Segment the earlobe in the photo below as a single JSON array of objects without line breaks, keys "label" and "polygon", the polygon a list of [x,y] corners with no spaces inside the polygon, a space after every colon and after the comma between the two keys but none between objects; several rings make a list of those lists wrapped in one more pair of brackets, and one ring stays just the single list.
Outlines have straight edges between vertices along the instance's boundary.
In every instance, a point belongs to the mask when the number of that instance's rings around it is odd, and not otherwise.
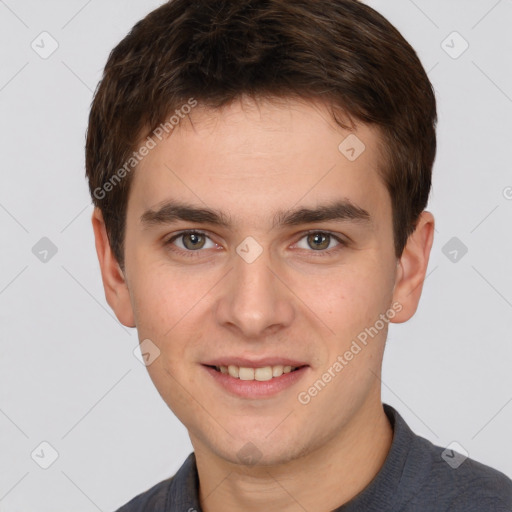
[{"label": "earlobe", "polygon": [[105,292],[105,296],[108,303],[121,323],[128,327],[136,327],[129,292],[125,277],[111,249],[102,213],[99,208],[95,208],[91,218],[94,232],[96,250],[100,266],[102,279]]},{"label": "earlobe", "polygon": [[427,211],[423,211],[420,215],[414,232],[410,235],[401,257],[398,263],[395,285],[393,295],[393,303],[397,302],[402,305],[402,309],[391,321],[394,323],[401,323],[410,319],[416,311],[419,303],[428,265],[430,253],[433,241],[435,222],[433,215]]}]

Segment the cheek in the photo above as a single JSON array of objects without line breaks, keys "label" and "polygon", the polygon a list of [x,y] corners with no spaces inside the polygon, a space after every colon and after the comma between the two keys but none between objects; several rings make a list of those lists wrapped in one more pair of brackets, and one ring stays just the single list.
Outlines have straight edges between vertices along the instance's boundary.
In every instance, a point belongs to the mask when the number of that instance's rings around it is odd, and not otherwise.
[{"label": "cheek", "polygon": [[149,339],[158,349],[158,356],[147,368],[149,374],[156,387],[166,402],[174,409],[186,406],[187,395],[183,390],[190,386],[189,377],[190,371],[187,354],[195,344],[194,335],[197,329],[194,314],[199,310],[195,307],[203,294],[200,289],[188,286],[189,280],[168,271],[142,272],[133,285],[133,300],[136,305],[134,309],[139,340]]},{"label": "cheek", "polygon": [[[134,282],[131,292],[139,340],[149,339],[159,347],[162,357],[161,364],[170,371],[183,372],[183,363],[189,359],[189,355],[197,350],[203,326],[210,322],[214,304],[214,295],[210,291],[218,278],[204,272],[184,273],[165,265],[150,267],[152,271],[142,271]],[[182,366],[177,365],[179,361]]]},{"label": "cheek", "polygon": [[159,272],[141,272],[138,275],[136,279],[132,280],[131,294],[136,324],[140,339],[149,338],[159,345],[165,341],[179,325],[179,320],[184,314],[189,301],[186,290],[169,275]]},{"label": "cheek", "polygon": [[321,277],[317,276],[314,280],[308,281],[307,287],[302,283],[304,302],[337,333],[349,334],[369,324],[373,324],[380,314],[388,309],[392,294],[392,283],[388,277],[389,270],[375,262],[373,258],[365,258],[366,262],[361,260],[358,265],[346,265],[335,269],[327,275]]}]

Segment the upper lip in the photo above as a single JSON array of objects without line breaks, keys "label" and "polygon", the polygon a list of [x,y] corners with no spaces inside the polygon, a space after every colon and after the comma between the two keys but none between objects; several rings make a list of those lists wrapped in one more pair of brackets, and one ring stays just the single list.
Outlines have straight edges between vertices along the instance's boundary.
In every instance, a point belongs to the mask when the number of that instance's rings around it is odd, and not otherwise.
[{"label": "upper lip", "polygon": [[225,357],[213,359],[203,363],[204,365],[213,366],[227,366],[232,365],[241,367],[256,368],[268,366],[275,366],[279,365],[296,367],[307,366],[307,363],[284,357],[267,357],[259,359],[251,359],[227,356]]}]

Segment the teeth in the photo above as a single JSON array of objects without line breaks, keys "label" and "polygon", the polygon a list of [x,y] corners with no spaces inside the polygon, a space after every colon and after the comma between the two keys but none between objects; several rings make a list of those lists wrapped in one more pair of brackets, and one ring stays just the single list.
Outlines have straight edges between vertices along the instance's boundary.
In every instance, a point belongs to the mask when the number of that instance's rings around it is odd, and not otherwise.
[{"label": "teeth", "polygon": [[297,367],[279,365],[262,367],[258,368],[240,367],[233,365],[226,366],[217,366],[214,368],[224,374],[228,374],[232,377],[242,380],[247,380],[266,381],[276,377],[280,377],[284,373],[289,373],[297,368]]},{"label": "teeth", "polygon": [[255,376],[255,370],[252,368],[240,367],[238,372],[239,374],[238,376],[240,380],[254,380]]},{"label": "teeth", "polygon": [[272,376],[274,377],[278,377],[282,375],[283,373],[283,365],[277,365],[272,367]]},{"label": "teeth", "polygon": [[229,365],[228,368],[228,372],[230,376],[235,378],[239,378],[239,367],[233,365]]}]

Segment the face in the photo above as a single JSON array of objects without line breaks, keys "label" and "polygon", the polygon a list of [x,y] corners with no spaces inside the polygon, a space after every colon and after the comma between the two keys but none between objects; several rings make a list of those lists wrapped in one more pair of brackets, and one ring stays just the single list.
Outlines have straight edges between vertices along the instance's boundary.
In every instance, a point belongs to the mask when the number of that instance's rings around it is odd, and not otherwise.
[{"label": "face", "polygon": [[[127,210],[124,274],[107,297],[123,324],[135,326],[155,358],[147,369],[164,401],[188,429],[195,449],[202,448],[227,461],[238,463],[248,454],[267,464],[286,462],[315,449],[349,426],[358,413],[380,402],[380,368],[389,321],[402,321],[413,314],[418,296],[412,293],[415,264],[402,265],[394,255],[391,200],[378,172],[383,163],[377,131],[361,124],[353,133],[339,128],[322,105],[297,101],[253,103],[245,99],[220,110],[194,109],[189,120],[185,120],[144,158],[134,174]],[[362,146],[354,146],[354,135],[366,146],[358,157]],[[339,146],[349,134],[351,144]]]}]

